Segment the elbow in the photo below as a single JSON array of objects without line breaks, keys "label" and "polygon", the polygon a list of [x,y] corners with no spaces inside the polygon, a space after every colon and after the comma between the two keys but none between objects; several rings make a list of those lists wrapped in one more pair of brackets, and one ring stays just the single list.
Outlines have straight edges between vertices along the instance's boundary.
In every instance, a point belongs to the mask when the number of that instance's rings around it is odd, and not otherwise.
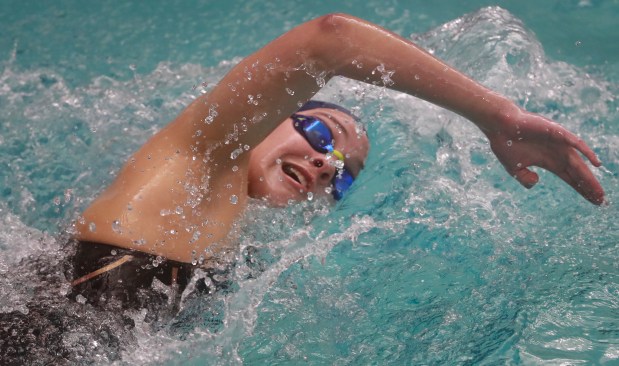
[{"label": "elbow", "polygon": [[306,57],[310,58],[317,62],[316,66],[320,65],[331,73],[338,74],[339,67],[348,61],[345,52],[350,42],[349,38],[357,19],[349,15],[340,13],[331,13],[319,17],[302,26],[303,30],[297,44],[301,45]]},{"label": "elbow", "polygon": [[331,13],[322,16],[316,19],[318,25],[321,31],[328,33],[332,33],[336,32],[344,26],[355,18],[350,15],[342,13]]}]

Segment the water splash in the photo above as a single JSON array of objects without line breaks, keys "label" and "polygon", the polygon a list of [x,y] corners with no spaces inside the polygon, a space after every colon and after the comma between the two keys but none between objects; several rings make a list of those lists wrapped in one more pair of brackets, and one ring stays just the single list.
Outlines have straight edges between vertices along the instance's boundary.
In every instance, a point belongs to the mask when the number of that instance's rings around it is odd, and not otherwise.
[{"label": "water splash", "polygon": [[[532,192],[521,189],[494,160],[481,133],[461,118],[407,96],[336,78],[316,97],[350,106],[361,116],[372,141],[372,153],[351,192],[334,210],[318,197],[284,211],[247,212],[256,222],[249,234],[243,234],[238,259],[248,247],[256,247],[265,258],[253,262],[259,270],[240,260],[235,269],[236,292],[214,295],[214,307],[221,310],[218,328],[190,322],[183,341],[165,332],[153,332],[140,314],[132,314],[137,327],[127,338],[136,338],[122,357],[127,363],[183,362],[190,358],[225,363],[259,362],[259,355],[283,362],[317,362],[326,355],[335,362],[355,364],[387,362],[396,358],[441,364],[491,362],[514,356],[538,361],[546,350],[572,360],[585,358],[615,361],[612,345],[602,345],[599,329],[611,328],[617,301],[616,205],[596,210],[548,174]],[[72,87],[53,69],[22,71],[5,68],[0,81],[0,103],[4,109],[0,131],[2,205],[1,248],[17,256],[4,256],[0,263],[5,275],[17,259],[40,252],[36,246],[55,243],[44,230],[54,232],[108,183],[127,156],[194,98],[192,86],[220,78],[238,59],[208,69],[193,65],[160,64],[153,72],[125,82],[104,75],[81,87]],[[498,8],[490,8],[456,20],[414,39],[451,63],[534,111],[542,112],[582,134],[604,161],[607,169],[598,175],[609,192],[609,201],[616,201],[618,156],[616,85],[574,66],[546,59],[538,40],[515,17]],[[18,310],[28,297],[15,289],[15,276],[0,285],[7,296],[3,306]],[[568,338],[565,332],[589,335]],[[62,199],[69,188],[71,200]]]}]

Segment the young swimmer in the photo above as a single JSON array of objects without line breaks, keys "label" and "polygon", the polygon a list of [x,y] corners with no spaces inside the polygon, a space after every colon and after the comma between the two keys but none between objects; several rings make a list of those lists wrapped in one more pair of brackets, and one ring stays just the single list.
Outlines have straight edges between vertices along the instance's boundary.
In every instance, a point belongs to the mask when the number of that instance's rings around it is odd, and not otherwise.
[{"label": "young swimmer", "polygon": [[595,205],[604,202],[604,191],[580,155],[579,151],[596,167],[602,165],[591,149],[581,140],[559,125],[541,116],[525,111],[504,97],[482,86],[405,39],[378,26],[348,15],[332,14],[314,19],[291,30],[240,62],[208,93],[197,98],[173,121],[143,145],[128,161],[115,180],[84,212],[77,223],[75,238],[79,241],[73,284],[75,291],[94,303],[103,295],[131,302],[137,288],[148,287],[155,276],[168,285],[185,286],[196,262],[207,264],[233,247],[234,239],[229,235],[233,223],[243,212],[249,197],[265,199],[274,205],[284,205],[291,200],[304,200],[309,192],[315,195],[333,194],[338,199],[362,169],[369,147],[368,140],[348,111],[331,104],[310,103],[298,111],[331,77],[339,76],[381,85],[381,73],[373,72],[381,68],[392,71],[390,88],[426,100],[466,117],[486,135],[493,151],[508,173],[529,189],[538,182],[538,175],[527,168],[537,166],[553,172]]}]

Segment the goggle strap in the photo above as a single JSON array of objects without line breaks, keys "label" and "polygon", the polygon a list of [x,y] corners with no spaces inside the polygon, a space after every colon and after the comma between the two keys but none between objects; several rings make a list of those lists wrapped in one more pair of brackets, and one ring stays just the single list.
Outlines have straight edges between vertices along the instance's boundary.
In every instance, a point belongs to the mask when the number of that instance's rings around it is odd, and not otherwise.
[{"label": "goggle strap", "polygon": [[331,153],[336,156],[339,160],[344,161],[344,155],[339,151],[335,149],[333,149]]}]

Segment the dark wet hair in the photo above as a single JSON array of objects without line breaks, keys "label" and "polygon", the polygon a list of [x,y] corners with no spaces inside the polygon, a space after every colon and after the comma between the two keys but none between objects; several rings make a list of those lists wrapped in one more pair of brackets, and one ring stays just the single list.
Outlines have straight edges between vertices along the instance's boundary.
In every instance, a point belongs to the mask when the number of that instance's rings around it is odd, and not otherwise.
[{"label": "dark wet hair", "polygon": [[359,118],[347,109],[339,105],[333,103],[315,100],[310,100],[304,104],[299,108],[297,112],[307,111],[312,109],[323,108],[332,109],[340,111],[349,115],[357,122],[360,122]]}]

